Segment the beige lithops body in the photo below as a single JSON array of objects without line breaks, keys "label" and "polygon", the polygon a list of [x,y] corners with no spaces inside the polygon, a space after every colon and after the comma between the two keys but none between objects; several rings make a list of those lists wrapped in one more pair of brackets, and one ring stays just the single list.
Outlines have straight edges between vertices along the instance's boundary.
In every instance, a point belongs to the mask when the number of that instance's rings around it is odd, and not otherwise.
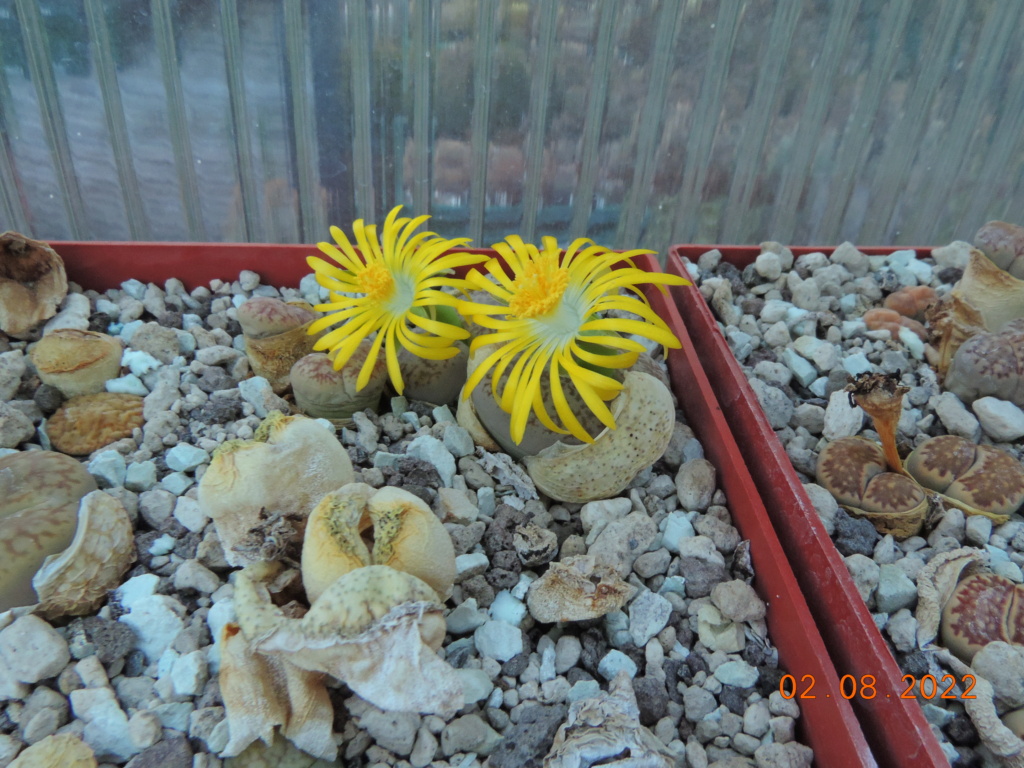
[{"label": "beige lithops body", "polygon": [[831,441],[819,454],[816,469],[817,482],[829,491],[844,508],[871,521],[880,532],[902,539],[917,534],[921,528],[928,510],[927,495],[914,480],[902,474],[888,471],[885,454],[881,446],[862,437],[850,437]]},{"label": "beige lithops body", "polygon": [[316,317],[312,307],[304,302],[287,302],[271,297],[254,297],[241,304],[237,310],[237,317],[245,339],[246,353],[254,374],[266,378],[277,393],[283,392],[289,386],[289,372],[296,361],[311,352],[319,336],[307,334],[307,329]]},{"label": "beige lithops body", "polygon": [[104,333],[74,329],[58,329],[46,335],[32,347],[30,356],[42,382],[55,387],[67,398],[104,392],[107,381],[119,376],[122,353],[121,341]]},{"label": "beige lithops body", "polygon": [[906,469],[922,485],[966,506],[964,511],[1002,518],[1016,511],[1024,501],[1024,466],[1010,454],[992,446],[978,445],[959,436],[945,435],[930,438],[917,447],[907,458]]},{"label": "beige lithops body", "polygon": [[86,495],[80,502],[77,529],[73,540],[63,552],[48,557],[33,578],[33,585],[39,598],[40,605],[36,612],[50,619],[66,616],[86,614],[96,609],[106,598],[108,591],[117,587],[135,556],[133,529],[127,512],[119,500],[110,494],[97,490]]},{"label": "beige lithops body", "polygon": [[581,621],[598,618],[621,608],[636,592],[636,588],[621,579],[615,567],[598,561],[591,555],[568,556],[563,561],[551,563],[546,572],[531,584],[527,594],[527,606],[534,619],[544,623],[553,623],[567,621]]},{"label": "beige lithops body", "polygon": [[78,396],[66,401],[46,422],[47,433],[54,449],[70,455],[86,455],[124,437],[130,437],[136,428],[141,428],[145,422],[143,411],[143,398],[135,395],[103,392],[95,394]]},{"label": "beige lithops body", "polygon": [[228,441],[218,448],[199,484],[198,501],[203,511],[213,519],[228,562],[233,565],[242,566],[260,559],[253,549],[246,546],[254,535],[259,536],[265,519],[260,512],[291,518],[295,524],[295,541],[300,540],[309,512],[326,493],[353,481],[354,474],[348,453],[329,429],[305,416],[284,416],[275,410],[263,421],[252,441]]},{"label": "beige lithops body", "polygon": [[990,396],[1009,401],[1019,406],[1024,406],[1024,319],[1017,319],[1010,322],[998,333],[980,333],[968,339],[957,349],[943,382],[943,387],[958,396],[963,402],[968,404],[981,397]]},{"label": "beige lithops body", "polygon": [[289,377],[297,406],[305,414],[314,418],[327,418],[338,427],[352,424],[352,415],[367,408],[376,411],[387,381],[387,368],[382,356],[372,370],[369,382],[361,389],[356,388],[359,373],[372,347],[372,341],[363,340],[347,363],[338,371],[333,366],[334,353],[313,352],[300,358],[292,367]]},{"label": "beige lithops body", "polygon": [[36,326],[54,315],[67,294],[68,286],[63,260],[47,243],[31,239],[11,230],[0,235],[0,331],[18,338],[26,337]]},{"label": "beige lithops body", "polygon": [[46,451],[30,451],[0,457],[0,589],[0,613],[12,607],[36,604],[38,600],[32,586],[32,579],[46,558],[64,551],[75,537],[80,499],[97,489],[95,481],[78,461],[62,454]]},{"label": "beige lithops body", "polygon": [[561,501],[584,502],[614,497],[632,481],[638,473],[662,456],[671,438],[675,423],[674,406],[670,392],[655,376],[628,370],[623,379],[624,390],[612,401],[611,408],[617,428],[613,430],[605,428],[595,438],[593,443],[572,445],[560,442],[524,459],[527,470],[538,489],[553,499]]},{"label": "beige lithops body", "polygon": [[442,608],[432,587],[416,577],[384,565],[369,565],[345,573],[325,590],[301,619],[288,618],[272,601],[266,587],[246,569],[237,575],[234,596],[239,625],[255,652],[281,655],[288,661],[306,670],[327,673],[348,685],[358,695],[383,710],[439,714],[448,718],[464,704],[461,682],[453,669],[433,652],[442,644],[446,629]]},{"label": "beige lithops body", "polygon": [[96,768],[98,764],[91,748],[79,738],[69,733],[51,734],[27,748],[9,764],[8,768]]},{"label": "beige lithops body", "polygon": [[428,505],[415,495],[395,487],[386,487],[376,490],[364,483],[351,483],[338,490],[327,494],[311,513],[303,544],[302,561],[303,582],[310,602],[315,602],[329,585],[351,570],[372,564],[389,566],[413,575],[430,585],[442,600],[451,594],[456,571],[454,549],[449,535]]}]

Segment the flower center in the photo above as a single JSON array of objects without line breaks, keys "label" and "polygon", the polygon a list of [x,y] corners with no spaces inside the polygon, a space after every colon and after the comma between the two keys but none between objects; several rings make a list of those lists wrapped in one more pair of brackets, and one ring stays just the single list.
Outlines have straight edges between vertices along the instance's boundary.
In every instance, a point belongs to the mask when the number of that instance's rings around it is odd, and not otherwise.
[{"label": "flower center", "polygon": [[359,274],[358,281],[361,291],[365,293],[369,299],[379,302],[387,300],[392,294],[394,290],[394,279],[386,267],[377,263],[371,263]]},{"label": "flower center", "polygon": [[568,270],[547,265],[530,264],[521,276],[514,281],[515,294],[509,302],[509,310],[518,318],[532,318],[545,315],[552,311],[561,301],[569,282]]}]

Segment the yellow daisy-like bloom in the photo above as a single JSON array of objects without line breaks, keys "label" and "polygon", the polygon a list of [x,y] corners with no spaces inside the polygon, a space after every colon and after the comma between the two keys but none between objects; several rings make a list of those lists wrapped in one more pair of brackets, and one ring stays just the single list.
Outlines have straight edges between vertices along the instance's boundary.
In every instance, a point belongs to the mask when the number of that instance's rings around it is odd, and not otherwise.
[{"label": "yellow daisy-like bloom", "polygon": [[325,242],[318,243],[318,248],[341,267],[314,256],[307,257],[307,262],[316,274],[317,282],[330,291],[330,302],[315,306],[316,310],[328,313],[311,324],[309,333],[314,334],[341,322],[341,326],[327,333],[316,342],[314,350],[335,350],[334,369],[343,368],[362,340],[377,333],[357,379],[357,389],[362,389],[368,382],[382,346],[390,378],[399,394],[403,393],[404,385],[398,361],[398,345],[421,358],[444,360],[456,356],[459,350],[454,341],[469,338],[465,329],[437,318],[457,305],[457,298],[439,289],[446,287],[463,288],[464,280],[449,276],[452,268],[478,263],[485,258],[478,254],[445,252],[468,243],[468,238],[449,240],[430,232],[414,233],[430,217],[398,218],[402,206],[397,206],[388,214],[379,239],[374,225],[367,226],[361,219],[353,223],[353,230],[359,253],[339,227],[331,227],[330,231],[338,246]]},{"label": "yellow daisy-like bloom", "polygon": [[[546,428],[589,442],[593,441],[569,407],[560,379],[564,371],[587,405],[605,426],[615,429],[614,417],[605,403],[623,389],[621,383],[600,370],[631,367],[645,348],[637,341],[618,334],[642,335],[667,347],[678,348],[681,344],[635,286],[641,283],[682,286],[689,281],[673,275],[646,272],[634,266],[631,257],[652,251],[638,250],[616,253],[585,239],[575,240],[563,254],[552,237],[544,237],[541,250],[513,235],[493,246],[509,266],[510,278],[496,258],[483,265],[493,280],[475,269],[466,276],[471,287],[484,290],[500,301],[498,306],[460,300],[458,310],[492,332],[473,338],[471,350],[496,344],[469,378],[463,394],[464,398],[492,371],[492,392],[501,408],[511,415],[511,437],[518,445],[522,440],[531,409]],[[543,400],[541,383],[546,376],[560,425],[548,413]],[[608,310],[623,310],[642,319],[605,317]],[[509,365],[513,365],[503,391],[498,392],[499,382]],[[630,266],[612,270],[612,265],[625,260]],[[623,288],[633,291],[635,297],[618,293]]]}]

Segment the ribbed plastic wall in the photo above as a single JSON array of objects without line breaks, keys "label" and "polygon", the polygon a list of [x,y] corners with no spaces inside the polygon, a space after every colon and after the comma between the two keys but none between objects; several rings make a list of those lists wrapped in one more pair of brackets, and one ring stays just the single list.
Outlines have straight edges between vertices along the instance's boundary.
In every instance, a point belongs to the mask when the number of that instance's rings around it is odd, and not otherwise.
[{"label": "ribbed plastic wall", "polygon": [[1024,3],[1001,0],[703,0],[0,0],[0,226],[47,239],[315,242],[356,218],[379,221],[396,202],[434,217],[430,227],[446,235],[468,235],[484,247],[514,231],[529,238],[589,236],[608,246],[665,249],[672,243],[755,243],[769,239],[792,243],[930,244],[969,238],[986,219],[1024,220]]}]

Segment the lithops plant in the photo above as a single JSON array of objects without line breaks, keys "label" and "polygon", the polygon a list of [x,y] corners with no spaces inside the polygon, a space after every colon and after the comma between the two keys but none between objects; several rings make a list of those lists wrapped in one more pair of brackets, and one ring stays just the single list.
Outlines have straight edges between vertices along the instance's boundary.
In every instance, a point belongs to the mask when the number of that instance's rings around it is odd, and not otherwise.
[{"label": "lithops plant", "polygon": [[0,331],[17,338],[24,338],[37,326],[54,315],[67,293],[68,287],[63,260],[47,243],[31,239],[11,230],[0,235]]},{"label": "lithops plant", "polygon": [[135,395],[102,392],[95,394],[77,396],[63,403],[46,421],[46,430],[54,449],[70,455],[85,455],[124,437],[130,437],[136,428],[141,428],[145,422],[143,410],[143,398]]},{"label": "lithops plant", "polygon": [[456,356],[443,360],[436,360],[420,357],[403,348],[398,351],[398,364],[403,373],[405,384],[404,396],[413,400],[418,400],[437,405],[452,403],[459,394],[467,379],[468,346],[459,340],[452,345],[459,350]]},{"label": "lithops plant", "polygon": [[874,307],[863,314],[862,319],[867,329],[871,331],[880,330],[889,330],[890,337],[895,340],[899,339],[902,330],[906,328],[923,340],[927,340],[928,332],[925,326],[920,322],[893,309],[882,307]]},{"label": "lithops plant", "polygon": [[846,387],[852,399],[872,417],[881,445],[859,437],[843,438],[829,443],[819,454],[816,470],[818,483],[830,491],[839,503],[852,512],[870,519],[879,531],[902,539],[916,534],[923,524],[929,507],[929,495],[944,504],[957,507],[966,513],[988,516],[996,523],[1006,522],[1009,513],[1017,509],[1024,500],[1024,468],[1008,454],[990,446],[979,446],[956,436],[941,436],[928,439],[919,445],[904,464],[896,447],[896,431],[906,387],[898,385],[898,377],[879,374],[862,374]]},{"label": "lithops plant", "polygon": [[[331,430],[302,415],[286,416],[275,410],[260,424],[253,441],[229,440],[216,450],[209,466],[199,483],[198,500],[201,509],[212,518],[229,564],[240,566],[267,558],[276,559],[300,541],[308,515],[326,493],[353,481],[354,475],[350,458]],[[283,518],[295,524],[283,541],[272,542],[269,548],[262,546],[266,537],[280,535],[268,529],[268,524]]]},{"label": "lithops plant", "polygon": [[582,621],[598,618],[620,609],[637,591],[634,586],[622,580],[614,566],[601,562],[591,555],[569,556],[560,562],[552,562],[545,573],[531,584],[527,593],[527,606],[534,620],[544,623],[554,623],[567,621]]},{"label": "lithops plant", "polygon": [[357,378],[362,365],[372,346],[371,341],[363,340],[348,363],[339,370],[334,368],[332,354],[313,352],[301,358],[292,366],[289,377],[297,406],[306,415],[315,418],[326,418],[338,427],[352,424],[352,415],[367,408],[376,411],[387,381],[387,370],[384,361],[379,357],[366,386],[361,389],[357,388]]},{"label": "lithops plant", "polygon": [[280,655],[297,666],[310,671],[326,673],[343,682],[365,700],[384,710],[429,713],[449,717],[465,704],[461,683],[455,671],[433,652],[440,647],[446,631],[443,610],[432,587],[417,577],[384,565],[369,565],[347,572],[325,589],[301,619],[290,618],[271,601],[270,594],[260,580],[265,570],[252,565],[236,576],[234,599],[240,627],[255,652]]},{"label": "lithops plant", "polygon": [[31,350],[30,357],[42,382],[56,388],[67,398],[104,392],[107,381],[119,376],[123,346],[118,339],[103,333],[74,329],[59,329],[45,335]]},{"label": "lithops plant", "polygon": [[553,499],[580,503],[613,497],[623,490],[639,473],[663,455],[670,441],[675,424],[674,407],[670,391],[655,377],[634,371],[627,371],[623,379],[623,390],[612,403],[612,414],[617,427],[603,429],[592,442],[573,445],[559,442],[524,460],[528,473],[538,489]]},{"label": "lithops plant", "polygon": [[1017,278],[1024,279],[1024,228],[1018,225],[1000,221],[990,221],[979,229],[974,238],[974,245],[997,266]]},{"label": "lithops plant", "polygon": [[432,587],[442,601],[451,595],[456,573],[455,556],[451,538],[436,515],[422,499],[402,489],[386,486],[378,490],[364,483],[351,483],[325,495],[310,514],[302,547],[302,579],[310,603],[316,601],[330,585],[349,571],[372,564],[389,566],[417,577]]},{"label": "lithops plant", "polygon": [[593,697],[576,700],[570,705],[567,720],[557,731],[551,749],[543,762],[546,768],[573,768],[596,765],[612,768],[673,768],[678,763],[658,738],[640,723],[640,713],[631,679],[624,670],[620,670],[610,683],[607,692],[601,692]]},{"label": "lithops plant", "polygon": [[254,374],[266,378],[276,393],[284,392],[288,387],[290,370],[297,360],[312,352],[318,337],[308,333],[309,327],[316,317],[311,306],[303,302],[287,302],[271,297],[254,297],[241,304],[237,310],[237,317],[245,339],[246,354]]},{"label": "lithops plant", "polygon": [[834,496],[838,504],[853,514],[870,520],[879,532],[903,539],[917,534],[923,526],[929,507],[926,493],[914,480],[900,473],[888,471],[884,450],[878,444],[861,437],[848,437],[829,442],[819,453],[816,469],[817,482]]},{"label": "lithops plant", "polygon": [[998,333],[980,333],[968,339],[957,349],[943,382],[943,388],[957,395],[964,403],[970,403],[979,398],[989,396],[1012,402],[1019,406],[1024,406],[1024,319],[1017,319],[1010,322]]},{"label": "lithops plant", "polygon": [[977,445],[966,439],[955,435],[945,435],[931,438],[921,443],[907,458],[905,466],[914,479],[923,486],[938,493],[969,514],[983,514],[998,522],[1003,522],[1024,503],[1024,466],[1010,454],[992,446]]},{"label": "lithops plant", "polygon": [[0,612],[14,607],[34,605],[40,601],[32,586],[32,580],[46,559],[67,549],[75,538],[80,500],[97,488],[95,481],[78,461],[58,453],[46,451],[25,451],[0,457],[0,545],[4,554],[0,561]]}]

